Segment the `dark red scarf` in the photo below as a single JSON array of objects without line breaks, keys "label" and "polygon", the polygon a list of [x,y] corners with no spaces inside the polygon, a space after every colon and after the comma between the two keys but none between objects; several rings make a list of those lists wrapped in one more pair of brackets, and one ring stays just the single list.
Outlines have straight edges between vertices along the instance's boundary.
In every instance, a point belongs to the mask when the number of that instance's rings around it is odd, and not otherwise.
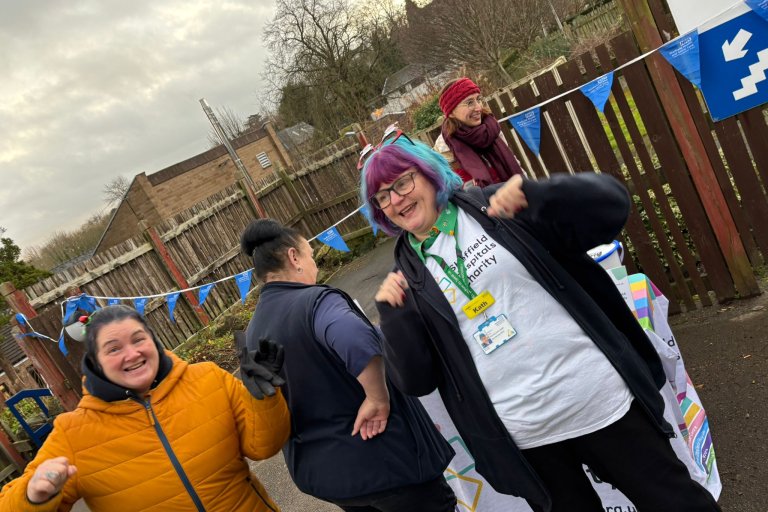
[{"label": "dark red scarf", "polygon": [[[453,153],[461,168],[471,175],[478,185],[483,186],[502,181],[506,181],[514,175],[524,173],[513,153],[500,137],[500,125],[492,114],[483,115],[482,123],[474,128],[462,124],[452,135],[447,135],[444,127],[442,134],[446,143]],[[492,167],[499,176],[499,180],[494,180],[487,167]]]}]

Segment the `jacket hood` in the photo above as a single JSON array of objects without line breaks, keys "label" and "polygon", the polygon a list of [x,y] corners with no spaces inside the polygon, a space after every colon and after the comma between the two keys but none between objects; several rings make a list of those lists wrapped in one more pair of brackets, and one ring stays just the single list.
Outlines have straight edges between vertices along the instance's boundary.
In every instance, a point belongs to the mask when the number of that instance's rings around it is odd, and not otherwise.
[{"label": "jacket hood", "polygon": [[[100,369],[95,367],[89,358],[84,357],[82,363],[84,396],[90,395],[105,402],[113,402],[137,397],[132,391],[116,384],[109,380]],[[176,364],[182,363],[174,354],[161,350],[160,352],[158,372],[150,389],[155,389],[168,375]]]}]

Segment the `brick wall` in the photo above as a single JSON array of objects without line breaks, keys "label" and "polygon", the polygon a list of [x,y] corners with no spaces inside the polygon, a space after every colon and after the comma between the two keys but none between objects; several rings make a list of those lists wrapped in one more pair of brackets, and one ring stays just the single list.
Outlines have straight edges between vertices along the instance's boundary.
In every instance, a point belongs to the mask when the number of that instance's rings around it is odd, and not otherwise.
[{"label": "brick wall", "polygon": [[160,223],[165,216],[161,209],[163,202],[155,192],[145,173],[141,173],[135,177],[126,196],[120,204],[109,223],[96,250],[99,252],[122,242],[139,234],[138,225],[141,220],[146,220],[151,226]]},{"label": "brick wall", "polygon": [[[150,225],[158,225],[162,220],[180,212],[235,183],[235,166],[224,147],[219,146],[198,155],[151,174],[141,173],[135,177],[126,196],[113,216],[96,250],[97,254],[140,233],[138,225],[142,219]],[[275,145],[280,143],[270,126],[266,130],[251,131],[231,142],[251,177],[258,180],[273,172],[278,164],[283,167],[288,167],[283,152]],[[272,165],[263,169],[257,157],[260,153],[266,153]]]},{"label": "brick wall", "polygon": [[[156,184],[153,189],[157,197],[162,199],[158,207],[165,218],[179,212],[229,186],[235,182],[235,166],[226,152],[208,162],[201,162],[195,167],[183,173]],[[235,149],[252,179],[257,180],[273,172],[277,164],[284,166],[279,154],[274,148],[269,138],[263,138]],[[267,154],[272,165],[263,170],[256,156],[263,152]]]}]

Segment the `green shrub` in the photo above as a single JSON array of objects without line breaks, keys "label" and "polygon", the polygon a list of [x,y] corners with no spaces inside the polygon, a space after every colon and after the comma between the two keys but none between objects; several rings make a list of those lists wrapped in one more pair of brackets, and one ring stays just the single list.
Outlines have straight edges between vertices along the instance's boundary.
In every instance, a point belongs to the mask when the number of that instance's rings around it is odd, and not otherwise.
[{"label": "green shrub", "polygon": [[188,348],[177,351],[177,354],[183,359],[190,363],[205,362],[213,362],[225,370],[232,372],[239,366],[239,359],[235,344],[233,335],[228,334],[218,337],[209,339],[201,337],[193,345]]},{"label": "green shrub", "polygon": [[436,94],[434,97],[417,108],[413,113],[414,131],[423,130],[430,127],[435,124],[440,116],[442,116],[438,101],[439,97]]}]

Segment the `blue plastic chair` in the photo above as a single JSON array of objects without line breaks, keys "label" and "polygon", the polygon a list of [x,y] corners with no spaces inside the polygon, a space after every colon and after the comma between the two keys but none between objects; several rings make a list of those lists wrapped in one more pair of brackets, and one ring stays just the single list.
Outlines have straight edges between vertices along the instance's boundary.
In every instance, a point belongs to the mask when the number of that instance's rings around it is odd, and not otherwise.
[{"label": "blue plastic chair", "polygon": [[[48,409],[42,399],[42,397],[53,395],[49,389],[33,389],[31,390],[23,390],[17,393],[5,401],[11,412],[36,446],[41,447],[48,434],[52,431],[52,419]],[[16,407],[18,403],[27,398],[32,398],[41,409],[45,418],[47,419],[46,423],[34,430],[27,422]]]}]

